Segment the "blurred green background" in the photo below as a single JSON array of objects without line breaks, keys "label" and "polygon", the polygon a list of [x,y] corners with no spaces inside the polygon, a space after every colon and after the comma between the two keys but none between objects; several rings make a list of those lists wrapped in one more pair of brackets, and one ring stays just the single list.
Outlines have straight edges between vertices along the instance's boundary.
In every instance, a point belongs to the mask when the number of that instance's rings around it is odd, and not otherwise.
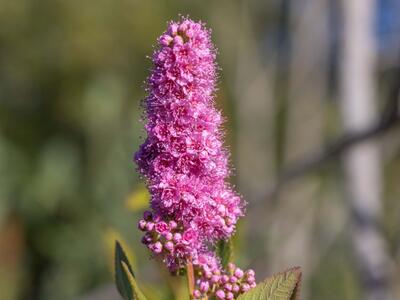
[{"label": "blurred green background", "polygon": [[[227,118],[225,128],[235,174],[232,181],[248,203],[248,216],[241,221],[235,241],[235,258],[239,265],[256,269],[258,279],[294,265],[302,265],[304,272],[303,299],[363,299],[348,227],[350,218],[339,160],[335,157],[290,180],[278,181],[286,168],[324,147],[343,133],[338,105],[338,79],[340,6],[329,0],[220,1],[52,0],[0,0],[0,299],[64,300],[75,299],[116,299],[111,265],[115,237],[123,241],[140,280],[152,299],[173,299],[162,273],[141,244],[136,222],[147,205],[147,194],[132,162],[132,156],[143,139],[140,102],[144,97],[144,81],[152,64],[149,59],[157,38],[165,29],[167,21],[185,15],[205,21],[213,31],[213,39],[219,51],[218,61],[221,68],[217,104]],[[390,289],[399,300],[400,256],[400,132],[397,126],[379,139],[384,154],[381,159],[383,216],[380,224],[391,263]],[[398,76],[399,24],[400,14],[392,13],[397,1],[379,1],[376,9],[378,50],[377,82],[377,104],[379,111],[386,103],[391,87],[390,82]]]}]

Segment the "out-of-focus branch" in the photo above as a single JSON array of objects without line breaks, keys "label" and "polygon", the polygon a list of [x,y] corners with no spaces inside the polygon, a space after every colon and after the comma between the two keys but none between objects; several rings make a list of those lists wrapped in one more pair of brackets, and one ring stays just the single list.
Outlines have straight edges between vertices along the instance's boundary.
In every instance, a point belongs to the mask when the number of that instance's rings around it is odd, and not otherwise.
[{"label": "out-of-focus branch", "polygon": [[335,141],[329,144],[325,147],[306,156],[298,161],[293,163],[284,169],[278,177],[276,182],[267,192],[267,197],[269,198],[276,194],[286,183],[312,171],[335,159],[347,150],[357,144],[366,140],[380,135],[395,127],[400,124],[400,66],[395,75],[395,80],[392,85],[387,104],[378,122],[369,128],[355,132],[345,133]]},{"label": "out-of-focus branch", "polygon": [[[392,299],[391,292],[389,288],[390,276],[390,261],[385,240],[378,224],[382,216],[382,167],[379,142],[375,139],[361,142],[344,152],[341,158],[344,177],[344,185],[347,198],[348,208],[352,218],[349,228],[349,236],[351,240],[359,273],[363,299],[370,300],[387,300]],[[342,7],[343,18],[342,47],[340,65],[340,108],[343,125],[345,129],[351,132],[357,132],[374,129],[367,133],[371,134],[386,128],[390,123],[384,121],[375,128],[373,125],[376,119],[376,103],[375,99],[376,91],[375,65],[376,57],[376,41],[374,33],[374,28],[376,12],[375,10],[376,4],[375,0],[354,0],[350,1],[342,0]]]}]

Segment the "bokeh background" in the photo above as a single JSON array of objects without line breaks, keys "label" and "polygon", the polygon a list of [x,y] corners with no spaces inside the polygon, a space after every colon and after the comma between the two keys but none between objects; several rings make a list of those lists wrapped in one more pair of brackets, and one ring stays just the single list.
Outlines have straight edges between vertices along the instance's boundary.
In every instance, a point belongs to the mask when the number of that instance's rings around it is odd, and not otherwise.
[{"label": "bokeh background", "polygon": [[140,282],[150,299],[185,299],[177,290],[181,289],[179,281],[166,282],[164,273],[141,245],[136,223],[148,203],[148,196],[132,162],[132,156],[143,139],[140,102],[144,97],[144,81],[152,64],[148,58],[167,21],[184,14],[205,21],[213,31],[213,39],[219,50],[218,62],[221,68],[217,104],[226,117],[226,145],[231,150],[235,176],[231,179],[248,203],[247,217],[241,221],[235,240],[235,259],[241,267],[256,269],[258,281],[273,273],[295,265],[302,265],[303,273],[302,299],[400,299],[400,130],[399,126],[400,32],[400,2],[396,0],[341,1],[329,0],[168,1],[106,0],[0,0],[0,300],[60,300],[119,299],[113,285],[112,258],[115,238],[121,240],[128,253]]}]

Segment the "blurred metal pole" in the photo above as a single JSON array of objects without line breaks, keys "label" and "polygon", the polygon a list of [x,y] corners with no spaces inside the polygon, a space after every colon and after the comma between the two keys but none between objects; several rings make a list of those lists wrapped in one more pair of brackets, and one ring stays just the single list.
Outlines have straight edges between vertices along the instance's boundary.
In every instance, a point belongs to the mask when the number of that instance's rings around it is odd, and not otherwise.
[{"label": "blurred metal pole", "polygon": [[[351,236],[362,282],[362,287],[364,295],[363,299],[370,300],[381,300],[392,299],[388,286],[389,259],[385,247],[385,241],[378,225],[381,217],[381,194],[382,186],[381,165],[379,143],[373,139],[354,146],[344,153],[343,160],[345,175],[345,183],[351,208],[352,218]],[[375,46],[374,20],[376,3],[374,0],[342,0],[343,14],[342,51],[340,70],[341,111],[345,132],[355,132],[362,131],[376,123],[377,115],[376,105],[375,54]]]}]

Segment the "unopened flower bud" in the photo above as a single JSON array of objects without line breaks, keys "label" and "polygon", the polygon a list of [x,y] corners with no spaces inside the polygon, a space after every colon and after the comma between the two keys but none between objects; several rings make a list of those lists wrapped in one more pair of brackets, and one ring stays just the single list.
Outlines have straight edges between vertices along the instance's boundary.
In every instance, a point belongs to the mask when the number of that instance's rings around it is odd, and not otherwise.
[{"label": "unopened flower bud", "polygon": [[170,252],[172,252],[174,248],[174,244],[170,241],[168,241],[164,244],[164,248]]},{"label": "unopened flower bud", "polygon": [[240,279],[241,278],[243,277],[244,273],[240,268],[236,268],[236,269],[234,273],[235,276]]},{"label": "unopened flower bud", "polygon": [[237,284],[233,284],[232,286],[232,290],[234,293],[238,293],[240,290],[240,286]]},{"label": "unopened flower bud", "polygon": [[250,289],[250,285],[246,283],[245,283],[241,285],[241,290],[244,292],[248,291]]},{"label": "unopened flower bud", "polygon": [[143,236],[141,241],[142,241],[143,244],[147,245],[152,242],[152,237],[147,235],[146,235],[144,236]]},{"label": "unopened flower bud", "polygon": [[163,252],[162,251],[162,247],[163,249],[161,242],[157,241],[157,242],[153,244],[151,248],[152,250],[153,251],[158,254],[159,253]]},{"label": "unopened flower bud", "polygon": [[227,294],[226,292],[226,299],[230,300],[234,299],[234,296],[232,292],[228,292]]},{"label": "unopened flower bud", "polygon": [[232,289],[232,285],[230,283],[226,283],[224,286],[225,289],[229,291],[233,290]]},{"label": "unopened flower bud", "polygon": [[229,276],[225,275],[222,275],[221,280],[222,283],[226,283],[229,282]]},{"label": "unopened flower bud", "polygon": [[151,221],[152,219],[152,213],[149,211],[144,211],[143,216],[145,221]]},{"label": "unopened flower bud", "polygon": [[220,276],[218,275],[213,275],[211,279],[211,280],[213,283],[217,283],[220,279]]},{"label": "unopened flower bud", "polygon": [[206,271],[205,273],[205,277],[208,279],[211,279],[213,275],[210,271]]},{"label": "unopened flower bud", "polygon": [[149,221],[146,225],[146,230],[148,231],[152,231],[154,228],[154,223],[150,222]]},{"label": "unopened flower bud", "polygon": [[228,270],[232,272],[233,272],[236,267],[235,264],[231,263],[228,263]]},{"label": "unopened flower bud", "polygon": [[169,241],[173,239],[173,234],[170,232],[166,232],[164,235],[165,239]]},{"label": "unopened flower bud", "polygon": [[253,269],[250,269],[246,271],[246,275],[250,277],[254,277],[255,275],[255,273]]},{"label": "unopened flower bud", "polygon": [[200,291],[203,293],[207,293],[209,289],[209,282],[205,281],[206,282],[201,282],[200,285]]},{"label": "unopened flower bud", "polygon": [[171,230],[172,230],[176,229],[178,225],[177,224],[175,221],[171,220],[170,222],[169,220],[169,226]]},{"label": "unopened flower bud", "polygon": [[222,290],[217,290],[215,294],[217,298],[223,300],[221,299],[225,299],[225,292]]},{"label": "unopened flower bud", "polygon": [[246,278],[248,279],[247,280],[246,279],[247,283],[251,284],[255,282],[255,277],[251,276]]},{"label": "unopened flower bud", "polygon": [[142,219],[142,221],[141,219],[138,223],[138,227],[141,231],[145,231],[146,230],[146,226],[147,222],[146,221]]},{"label": "unopened flower bud", "polygon": [[195,298],[199,299],[201,296],[201,292],[198,290],[194,290],[193,295]]},{"label": "unopened flower bud", "polygon": [[174,242],[178,242],[177,243],[181,241],[182,239],[182,235],[179,233],[175,233],[173,237]]}]

